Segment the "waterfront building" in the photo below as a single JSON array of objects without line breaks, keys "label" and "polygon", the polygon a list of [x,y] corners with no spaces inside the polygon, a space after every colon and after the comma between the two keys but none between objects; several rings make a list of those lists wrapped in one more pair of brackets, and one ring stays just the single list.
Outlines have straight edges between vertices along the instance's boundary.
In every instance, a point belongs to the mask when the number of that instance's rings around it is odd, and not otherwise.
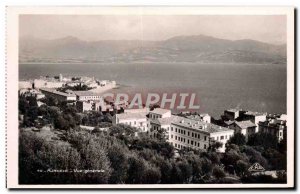
[{"label": "waterfront building", "polygon": [[44,78],[46,79],[35,79],[33,82],[33,88],[38,88],[36,89],[43,88],[59,88],[64,86],[65,82],[61,82],[58,80],[52,79],[48,79]]},{"label": "waterfront building", "polygon": [[19,89],[31,89],[33,86],[33,82],[31,81],[19,81]]}]

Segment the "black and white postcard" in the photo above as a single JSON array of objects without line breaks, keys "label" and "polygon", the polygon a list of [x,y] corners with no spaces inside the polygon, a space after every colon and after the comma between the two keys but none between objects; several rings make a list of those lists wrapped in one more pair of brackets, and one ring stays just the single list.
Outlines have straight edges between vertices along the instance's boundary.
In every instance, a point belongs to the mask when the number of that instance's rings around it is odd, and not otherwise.
[{"label": "black and white postcard", "polygon": [[295,152],[294,93],[294,7],[99,7],[66,7],[7,7],[7,119],[7,188],[169,188],[294,188]]}]

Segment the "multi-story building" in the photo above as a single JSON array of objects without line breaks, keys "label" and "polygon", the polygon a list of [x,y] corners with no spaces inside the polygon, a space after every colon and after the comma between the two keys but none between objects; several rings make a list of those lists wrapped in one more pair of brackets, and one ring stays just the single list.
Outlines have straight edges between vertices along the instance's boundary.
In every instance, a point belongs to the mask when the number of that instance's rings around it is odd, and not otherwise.
[{"label": "multi-story building", "polygon": [[164,130],[166,140],[168,141],[171,137],[170,134],[171,136],[170,130],[172,122],[174,122],[178,121],[182,119],[183,118],[178,116],[172,115],[169,117],[160,118],[154,119],[150,119],[149,117],[150,124],[150,128],[149,133],[150,137],[154,137],[154,138],[158,136],[158,133]]},{"label": "multi-story building", "polygon": [[224,119],[230,120],[234,120],[238,118],[240,115],[240,113],[243,111],[240,109],[229,109],[224,111],[224,116],[223,114]]},{"label": "multi-story building", "polygon": [[259,122],[259,131],[265,133],[269,133],[276,136],[277,137],[279,142],[285,138],[287,130],[286,121],[287,120],[281,120],[280,118],[278,119],[271,119],[267,121],[261,122]]},{"label": "multi-story building", "polygon": [[124,113],[141,113],[148,114],[150,110],[148,109],[150,108],[143,108],[141,109],[126,109],[125,108]]},{"label": "multi-story building", "polygon": [[240,115],[243,121],[244,120],[249,120],[255,124],[256,125],[255,132],[258,132],[259,131],[258,124],[259,126],[259,122],[263,122],[267,120],[266,116],[268,115],[266,113],[262,113],[256,112],[248,111],[246,112],[245,112]]},{"label": "multi-story building", "polygon": [[226,128],[209,123],[198,121],[192,119],[182,118],[181,120],[177,121],[171,123],[170,135],[168,136],[170,137],[169,141],[175,148],[180,149],[189,147],[195,149],[207,150],[211,143],[217,141],[222,143],[222,147],[217,150],[220,152],[225,152],[225,145],[230,138],[234,134],[234,130]]},{"label": "multi-story building", "polygon": [[171,110],[159,108],[155,108],[155,109],[149,112],[149,118],[151,119],[166,118],[170,117],[171,115]]},{"label": "multi-story building", "polygon": [[90,111],[99,111],[103,109],[101,108],[105,105],[104,104],[103,100],[89,100],[85,101],[77,101],[76,104],[77,110],[81,112]]},{"label": "multi-story building", "polygon": [[78,101],[96,100],[103,100],[102,97],[102,95],[92,92],[88,91],[72,91],[73,94],[75,94]]},{"label": "multi-story building", "polygon": [[149,124],[150,126],[147,116],[146,118],[146,113],[140,112],[142,113],[134,113],[126,112],[128,113],[116,114],[114,115],[112,121],[113,125],[120,124],[124,124],[129,125],[133,127],[135,127],[139,129],[143,132],[147,132],[149,128]]},{"label": "multi-story building", "polygon": [[55,98],[59,101],[76,101],[76,95],[74,94],[66,93],[58,91],[54,89],[48,88],[40,88],[40,91],[44,94],[45,94],[46,97],[51,97]]},{"label": "multi-story building", "polygon": [[190,115],[185,117],[191,119],[192,119],[205,122],[207,123],[211,123],[211,116],[207,114],[202,114],[198,115]]},{"label": "multi-story building", "polygon": [[42,79],[36,79],[34,80],[32,86],[33,84],[33,88],[59,88],[64,86],[65,82],[60,82],[59,80],[53,79],[48,79],[44,78]]},{"label": "multi-story building", "polygon": [[257,125],[253,123],[253,122],[249,120],[244,120],[246,121],[235,121],[232,125],[231,124],[229,128],[233,129],[236,132],[234,133],[239,133],[243,134],[246,138],[247,141],[248,139],[248,137],[253,134],[257,132],[256,131]]}]

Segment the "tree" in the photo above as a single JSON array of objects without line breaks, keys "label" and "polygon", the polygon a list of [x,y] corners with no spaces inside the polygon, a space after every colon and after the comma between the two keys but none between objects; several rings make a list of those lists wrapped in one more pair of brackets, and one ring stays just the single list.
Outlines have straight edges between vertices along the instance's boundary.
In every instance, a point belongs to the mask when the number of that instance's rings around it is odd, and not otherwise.
[{"label": "tree", "polygon": [[212,171],[214,177],[218,180],[224,178],[225,178],[226,175],[223,169],[222,170],[219,166],[215,166],[213,169],[213,173]]},{"label": "tree", "polygon": [[115,184],[120,184],[125,183],[126,179],[127,179],[128,163],[127,155],[126,155],[129,151],[125,149],[125,148],[118,145],[114,145],[108,149],[108,157],[111,163],[112,172],[109,180],[111,180],[108,182]]},{"label": "tree", "polygon": [[92,131],[92,133],[101,133],[101,131],[99,127],[95,127]]},{"label": "tree", "polygon": [[243,146],[241,150],[244,153],[248,156],[250,164],[257,163],[261,164],[264,168],[268,168],[268,163],[266,159],[262,156],[260,152],[251,147],[247,146]]},{"label": "tree", "polygon": [[260,132],[249,136],[249,138],[247,144],[251,146],[261,146],[265,149],[272,148],[277,149],[278,144],[278,140],[276,136],[269,133],[266,133]]},{"label": "tree", "polygon": [[243,176],[248,173],[248,169],[250,165],[249,164],[249,163],[243,160],[238,160],[236,163],[236,172],[239,176]]},{"label": "tree", "polygon": [[245,145],[246,143],[246,139],[244,135],[240,133],[236,133],[229,139],[228,144],[233,144],[241,146],[241,145]]},{"label": "tree", "polygon": [[224,145],[223,144],[222,142],[215,141],[211,143],[208,149],[209,152],[215,152]]},{"label": "tree", "polygon": [[142,183],[142,178],[146,169],[146,163],[144,159],[139,158],[135,155],[133,155],[129,157],[128,160],[129,167],[127,172],[128,174],[126,182],[128,184],[138,184]]},{"label": "tree", "polygon": [[146,184],[156,184],[160,183],[161,175],[160,171],[157,167],[149,165],[148,165],[144,172],[143,173],[142,177],[141,178],[141,183]]}]

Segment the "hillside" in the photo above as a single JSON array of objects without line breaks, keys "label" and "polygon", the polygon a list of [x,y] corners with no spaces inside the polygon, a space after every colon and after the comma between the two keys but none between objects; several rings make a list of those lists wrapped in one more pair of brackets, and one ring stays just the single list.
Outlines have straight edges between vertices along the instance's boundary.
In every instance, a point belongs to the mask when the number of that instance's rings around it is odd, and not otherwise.
[{"label": "hillside", "polygon": [[196,36],[178,36],[162,41],[122,40],[110,40],[94,41],[90,42],[81,40],[75,37],[68,37],[50,40],[40,39],[29,37],[24,37],[20,38],[20,62],[93,62],[105,62],[109,63],[128,62],[178,62],[231,63],[286,63],[286,45],[274,45],[253,40],[248,39],[235,41],[215,38],[209,36],[200,35]]}]

